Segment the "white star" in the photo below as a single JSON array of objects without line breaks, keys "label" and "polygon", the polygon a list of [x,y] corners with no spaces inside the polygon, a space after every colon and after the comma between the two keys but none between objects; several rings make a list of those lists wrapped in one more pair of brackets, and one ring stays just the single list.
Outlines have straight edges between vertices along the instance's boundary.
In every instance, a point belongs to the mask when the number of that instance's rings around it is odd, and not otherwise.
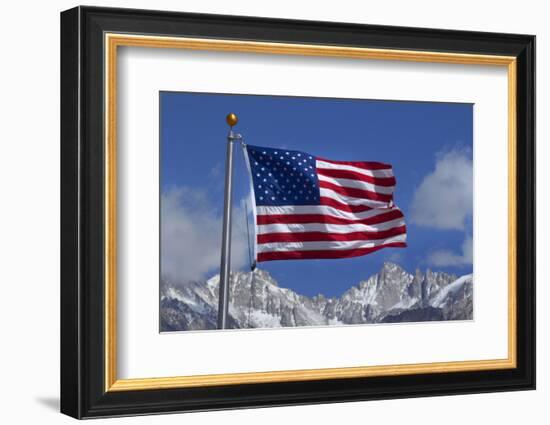
[{"label": "white star", "polygon": [[296,155],[299,157],[302,155],[299,153]]},{"label": "white star", "polygon": [[271,197],[272,200],[275,200],[275,197]]},{"label": "white star", "polygon": [[263,197],[261,196],[258,198],[261,200],[263,200]]}]

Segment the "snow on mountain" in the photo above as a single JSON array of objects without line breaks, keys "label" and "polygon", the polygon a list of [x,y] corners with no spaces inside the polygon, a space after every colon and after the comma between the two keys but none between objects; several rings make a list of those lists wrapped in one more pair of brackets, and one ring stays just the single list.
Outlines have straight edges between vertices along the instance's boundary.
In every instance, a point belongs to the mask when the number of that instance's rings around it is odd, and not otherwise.
[{"label": "snow on mountain", "polygon": [[466,297],[470,297],[471,293],[473,278],[473,274],[471,274],[460,277],[450,284],[446,286],[437,293],[430,302],[430,306],[442,308],[453,301],[457,296]]},{"label": "snow on mountain", "polygon": [[[253,272],[235,272],[231,274],[229,321],[229,328],[259,328],[331,325],[438,320],[470,320],[473,314],[473,275],[459,277],[445,273],[428,270],[424,273],[418,270],[414,275],[407,272],[398,265],[387,262],[378,273],[352,287],[341,296],[328,298],[322,295],[311,297],[298,294],[290,289],[281,287],[268,272],[258,269]],[[205,282],[189,282],[184,285],[174,285],[166,281],[161,284],[160,310],[162,331],[215,329],[217,320],[219,276],[215,276]]]}]

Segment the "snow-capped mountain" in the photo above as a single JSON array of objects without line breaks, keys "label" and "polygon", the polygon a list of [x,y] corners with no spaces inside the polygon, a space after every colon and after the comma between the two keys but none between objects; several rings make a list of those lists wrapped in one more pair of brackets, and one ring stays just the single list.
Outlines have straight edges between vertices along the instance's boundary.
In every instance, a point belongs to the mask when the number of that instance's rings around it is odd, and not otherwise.
[{"label": "snow-capped mountain", "polygon": [[[378,273],[350,288],[340,297],[327,298],[322,295],[311,297],[301,295],[289,289],[280,287],[268,272],[258,269],[253,272],[234,272],[231,277],[229,315],[229,328],[254,328],[377,323],[392,322],[409,322],[439,320],[471,320],[473,315],[473,275],[458,276],[428,270],[424,273],[417,270],[415,274],[410,274],[396,264],[387,262]],[[217,320],[219,276],[215,276],[205,282],[190,282],[182,286],[175,286],[166,281],[162,281],[160,303],[161,331],[173,331],[215,329]]]}]

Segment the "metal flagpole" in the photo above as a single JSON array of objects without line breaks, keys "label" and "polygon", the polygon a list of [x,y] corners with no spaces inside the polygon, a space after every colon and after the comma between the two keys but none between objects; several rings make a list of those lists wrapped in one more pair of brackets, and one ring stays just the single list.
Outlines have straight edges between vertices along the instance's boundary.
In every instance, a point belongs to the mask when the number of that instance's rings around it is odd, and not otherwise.
[{"label": "metal flagpole", "polygon": [[226,122],[231,127],[227,139],[226,167],[225,174],[224,205],[223,218],[222,242],[219,291],[218,329],[226,329],[227,324],[229,293],[229,286],[231,259],[231,230],[232,208],[232,186],[234,141],[242,142],[242,137],[240,134],[233,132],[233,126],[237,124],[239,118],[233,113],[229,113],[226,118]]}]

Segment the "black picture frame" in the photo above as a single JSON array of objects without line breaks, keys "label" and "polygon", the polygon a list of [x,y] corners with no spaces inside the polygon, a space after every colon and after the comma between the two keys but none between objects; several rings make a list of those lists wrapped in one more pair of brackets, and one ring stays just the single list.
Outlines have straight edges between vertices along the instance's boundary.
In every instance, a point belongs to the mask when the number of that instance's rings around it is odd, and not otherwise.
[{"label": "black picture frame", "polygon": [[[61,13],[61,413],[80,418],[306,404],[535,389],[535,36],[525,35],[426,29],[169,12],[88,7],[77,7]],[[104,36],[106,32],[130,33],[321,45],[515,56],[517,63],[517,259],[517,367],[512,369],[286,382],[113,392],[105,391],[104,254],[104,135]]]}]

